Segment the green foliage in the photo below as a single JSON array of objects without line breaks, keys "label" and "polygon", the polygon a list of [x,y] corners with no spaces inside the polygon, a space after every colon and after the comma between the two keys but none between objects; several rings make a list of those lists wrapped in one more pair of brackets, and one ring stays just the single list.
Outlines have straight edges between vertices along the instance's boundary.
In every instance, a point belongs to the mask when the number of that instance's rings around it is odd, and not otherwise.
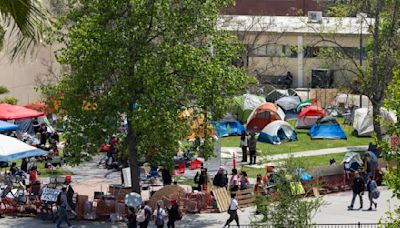
[{"label": "green foliage", "polygon": [[4,98],[2,99],[0,99],[0,103],[5,103],[9,104],[16,105],[18,101],[18,99],[12,96],[4,96]]},{"label": "green foliage", "polygon": [[2,86],[0,86],[0,95],[3,94],[10,92],[9,91],[6,87]]},{"label": "green foliage", "polygon": [[[58,54],[58,62],[71,66],[71,72],[65,76],[59,84],[48,87],[44,91],[50,102],[59,101],[59,111],[69,119],[65,124],[65,138],[68,143],[66,150],[71,156],[69,162],[80,163],[80,152],[85,151],[93,154],[106,139],[115,133],[126,117],[128,121],[128,128],[135,134],[134,145],[138,150],[138,157],[146,157],[149,162],[155,164],[170,164],[179,147],[178,141],[188,135],[193,118],[181,118],[181,112],[194,107],[193,117],[202,114],[206,117],[201,127],[206,128],[210,119],[219,118],[224,114],[228,100],[246,85],[246,77],[243,70],[231,65],[237,58],[242,46],[226,32],[217,30],[216,23],[220,8],[232,2],[227,0],[185,1],[134,0],[130,1],[119,0],[101,1],[84,0],[79,2],[79,7],[74,7],[75,1],[69,1],[70,7],[68,13],[60,22],[68,34],[58,39],[66,45]],[[212,153],[212,141],[206,140],[200,148],[201,154],[208,158]],[[128,140],[123,140],[124,150],[128,145]],[[92,104],[90,108],[84,108],[84,104]],[[134,153],[129,147],[129,154]]]},{"label": "green foliage", "polygon": [[299,195],[293,194],[290,185],[291,182],[299,182],[300,180],[297,170],[305,167],[297,160],[289,159],[284,162],[283,167],[285,167],[276,172],[279,176],[276,181],[276,185],[270,195],[257,197],[256,203],[257,209],[260,213],[262,217],[258,222],[265,223],[274,227],[280,228],[291,227],[305,227],[308,225],[312,224],[312,216],[324,203],[321,198],[310,198],[305,201],[305,195]]}]

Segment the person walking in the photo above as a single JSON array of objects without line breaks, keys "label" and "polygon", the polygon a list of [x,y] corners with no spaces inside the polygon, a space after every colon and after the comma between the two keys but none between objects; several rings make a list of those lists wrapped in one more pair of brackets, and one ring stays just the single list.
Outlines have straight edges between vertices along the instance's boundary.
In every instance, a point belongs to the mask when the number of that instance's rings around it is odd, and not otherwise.
[{"label": "person walking", "polygon": [[367,186],[368,196],[370,202],[370,206],[368,210],[372,210],[372,206],[373,204],[376,210],[377,206],[377,203],[373,201],[374,198],[378,198],[379,196],[379,192],[377,188],[377,184],[376,183],[374,179],[373,181],[373,177],[371,174],[368,178]]},{"label": "person walking", "polygon": [[166,215],[166,213],[164,209],[161,206],[162,201],[158,201],[157,203],[157,207],[153,214],[155,222],[155,224],[157,227],[158,228],[163,228],[164,226],[164,219]]},{"label": "person walking", "polygon": [[247,144],[248,139],[247,136],[246,131],[243,131],[241,135],[240,142],[240,146],[242,150],[242,162],[247,162],[247,149],[248,143]]},{"label": "person walking", "polygon": [[128,218],[128,222],[127,224],[128,228],[136,228],[137,226],[137,221],[138,223],[137,218],[136,209],[131,207],[128,207],[129,213]]},{"label": "person walking", "polygon": [[359,196],[360,200],[360,208],[358,209],[362,209],[363,207],[363,201],[362,196],[364,191],[365,183],[363,179],[359,174],[357,170],[355,173],[355,176],[353,182],[352,188],[353,190],[353,195],[351,203],[351,205],[347,207],[349,208],[347,209],[352,210],[353,208],[356,197]]},{"label": "person walking", "polygon": [[140,228],[147,228],[150,221],[151,220],[152,210],[147,204],[147,202],[143,202],[141,206],[141,208],[138,212],[137,217],[137,221]]},{"label": "person walking", "polygon": [[69,227],[73,227],[69,221],[68,216],[68,211],[72,211],[72,213],[74,213],[68,203],[67,196],[67,191],[66,193],[67,188],[68,187],[64,186],[62,187],[62,191],[59,196],[59,199],[57,200],[60,206],[59,207],[59,216],[57,222],[57,228],[60,228],[63,221],[65,221]]},{"label": "person walking", "polygon": [[250,139],[248,141],[248,145],[247,143],[249,150],[250,157],[250,161],[249,165],[256,164],[256,148],[257,140],[255,136],[255,133],[251,133]]},{"label": "person walking", "polygon": [[171,200],[171,204],[170,208],[167,208],[168,216],[168,220],[167,227],[170,228],[175,228],[175,221],[182,219],[180,218],[178,205],[176,200]]},{"label": "person walking", "polygon": [[230,216],[226,222],[224,226],[225,227],[229,225],[234,219],[235,221],[237,226],[239,227],[239,218],[237,212],[238,209],[242,211],[243,212],[244,210],[239,207],[238,202],[236,198],[236,194],[231,194],[231,201],[228,209],[228,213]]}]

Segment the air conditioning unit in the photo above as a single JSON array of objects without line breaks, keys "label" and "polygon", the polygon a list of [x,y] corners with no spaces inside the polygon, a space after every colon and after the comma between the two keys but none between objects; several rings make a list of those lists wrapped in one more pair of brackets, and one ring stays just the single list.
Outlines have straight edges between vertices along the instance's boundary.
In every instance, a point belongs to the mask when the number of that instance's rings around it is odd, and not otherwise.
[{"label": "air conditioning unit", "polygon": [[320,11],[308,11],[308,22],[317,23],[321,23],[322,21],[322,12]]}]

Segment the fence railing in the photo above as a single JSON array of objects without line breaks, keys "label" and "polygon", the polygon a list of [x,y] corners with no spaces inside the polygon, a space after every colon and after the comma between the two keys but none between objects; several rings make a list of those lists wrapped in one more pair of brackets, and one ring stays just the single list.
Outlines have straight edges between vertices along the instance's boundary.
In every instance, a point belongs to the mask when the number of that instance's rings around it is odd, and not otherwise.
[{"label": "fence railing", "polygon": [[[350,224],[318,224],[306,225],[299,227],[294,226],[292,227],[284,227],[287,228],[376,228],[387,227],[387,224],[369,223],[354,223]],[[240,225],[240,228],[278,228],[272,225],[258,224],[255,224],[251,225]],[[238,228],[238,226],[234,225],[230,225],[227,227],[232,228]]]}]

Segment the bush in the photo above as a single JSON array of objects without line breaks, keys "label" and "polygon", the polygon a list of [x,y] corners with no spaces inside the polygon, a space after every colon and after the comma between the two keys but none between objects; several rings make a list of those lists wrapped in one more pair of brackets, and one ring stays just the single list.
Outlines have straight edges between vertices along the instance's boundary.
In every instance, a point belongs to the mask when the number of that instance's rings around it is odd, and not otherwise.
[{"label": "bush", "polygon": [[0,103],[5,103],[13,105],[16,105],[18,101],[18,99],[12,96],[5,96],[4,98],[0,100]]}]

